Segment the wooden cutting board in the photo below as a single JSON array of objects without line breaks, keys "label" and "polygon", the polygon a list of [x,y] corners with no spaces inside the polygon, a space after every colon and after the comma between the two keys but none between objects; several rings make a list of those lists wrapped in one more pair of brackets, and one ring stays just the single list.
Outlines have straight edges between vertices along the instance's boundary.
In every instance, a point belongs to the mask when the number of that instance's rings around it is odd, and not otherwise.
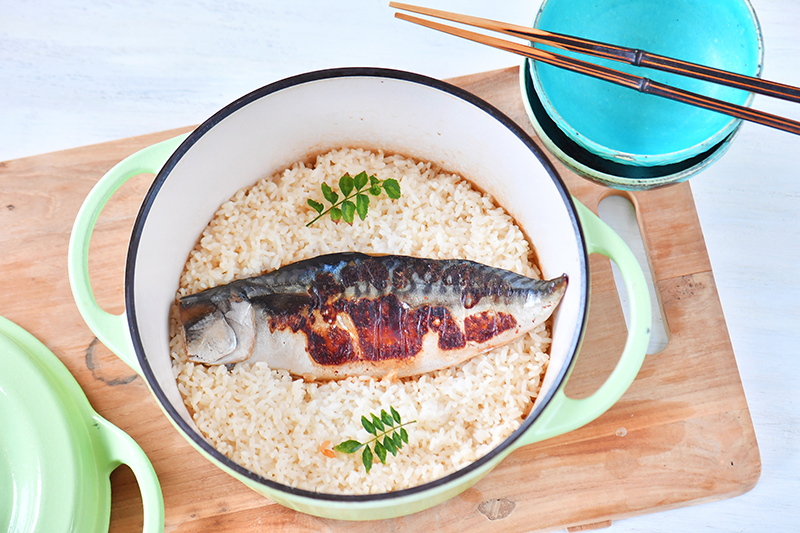
[{"label": "wooden cutting board", "polygon": [[[635,206],[670,338],[665,350],[648,356],[635,382],[617,404],[596,421],[574,432],[517,450],[474,487],[448,502],[409,517],[370,523],[339,522],[296,513],[256,494],[200,456],[168,422],[143,381],[96,340],[75,308],[67,278],[67,247],[72,223],[85,196],[100,177],[118,161],[142,148],[192,128],[176,130],[0,163],[0,314],[20,325],[44,342],[65,364],[83,388],[95,410],[135,438],[152,461],[163,487],[167,531],[339,531],[376,533],[386,531],[475,532],[570,529],[576,531],[610,524],[612,520],[736,496],[750,490],[760,477],[761,463],[755,435],[688,182],[634,195],[615,192],[585,181],[551,158],[573,194],[596,213],[600,200],[610,194],[624,194]],[[608,259],[592,255],[592,301],[587,335],[567,392],[576,398],[588,395],[606,378],[622,349],[626,330]],[[123,272],[128,240],[135,215],[153,176],[134,177],[117,192],[102,214],[91,243],[90,271],[97,302],[109,312],[123,311]],[[534,138],[519,95],[517,67],[450,80],[487,100],[524,127]],[[141,502],[134,476],[126,466],[112,473],[112,531],[142,531]]]}]

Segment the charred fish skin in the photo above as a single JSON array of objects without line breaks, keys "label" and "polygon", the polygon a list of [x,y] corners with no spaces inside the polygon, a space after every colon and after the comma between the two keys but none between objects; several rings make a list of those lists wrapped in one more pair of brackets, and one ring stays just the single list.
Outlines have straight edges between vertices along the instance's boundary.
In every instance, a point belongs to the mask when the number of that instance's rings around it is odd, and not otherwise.
[{"label": "charred fish skin", "polygon": [[392,373],[403,377],[450,366],[519,337],[547,319],[566,291],[567,276],[542,281],[467,260],[436,260],[394,255],[377,256],[349,252],[325,255],[301,261],[260,276],[235,282],[180,299],[181,316],[189,359],[206,364],[222,364],[244,361],[266,361],[270,366],[317,379],[336,379],[354,375],[381,376]]}]

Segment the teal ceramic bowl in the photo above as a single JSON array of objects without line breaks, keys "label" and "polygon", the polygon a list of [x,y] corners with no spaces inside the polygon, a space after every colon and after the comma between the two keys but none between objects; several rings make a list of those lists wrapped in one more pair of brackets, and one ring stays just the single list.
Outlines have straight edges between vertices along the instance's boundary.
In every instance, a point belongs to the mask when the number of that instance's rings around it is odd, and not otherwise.
[{"label": "teal ceramic bowl", "polygon": [[[738,128],[741,121],[725,115],[647,94],[537,62],[527,62],[531,87],[547,116],[571,143],[587,154],[628,167],[657,167],[682,166],[680,175],[725,143]],[[620,45],[753,76],[760,75],[763,51],[761,31],[755,14],[747,0],[704,1],[685,0],[544,0],[534,24],[537,28]],[[592,58],[593,62],[707,96],[749,107],[753,96],[749,92],[614,61]],[[674,168],[654,171],[662,176],[676,173]],[[536,46],[566,55],[578,55],[544,46]]]}]

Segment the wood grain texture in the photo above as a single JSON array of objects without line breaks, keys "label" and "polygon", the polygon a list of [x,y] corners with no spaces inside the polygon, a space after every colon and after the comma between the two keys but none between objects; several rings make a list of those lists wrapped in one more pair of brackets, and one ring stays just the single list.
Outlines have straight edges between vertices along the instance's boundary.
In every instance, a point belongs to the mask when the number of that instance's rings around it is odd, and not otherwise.
[{"label": "wood grain texture", "polygon": [[[630,196],[636,207],[671,336],[666,350],[648,357],[636,380],[622,399],[598,420],[578,430],[514,452],[480,483],[449,502],[412,516],[379,522],[350,523],[316,518],[296,513],[261,497],[202,458],[169,424],[143,382],[93,337],[75,308],[66,276],[66,250],[72,223],[84,196],[105,171],[134,151],[179,133],[187,128],[6,162],[0,165],[0,250],[0,312],[38,337],[65,363],[97,411],[136,439],[150,458],[161,480],[166,505],[166,531],[326,531],[371,532],[406,530],[475,532],[550,530],[582,527],[682,506],[733,497],[752,488],[759,479],[761,464],[754,431],[688,183]],[[567,389],[571,396],[587,396],[599,385],[618,359],[625,327],[608,259],[591,257],[593,298],[585,345]],[[90,260],[93,287],[100,306],[111,312],[121,312],[123,266],[130,229],[151,177],[142,175],[126,184],[104,210],[91,241]],[[486,99],[531,132],[517,91],[517,68],[451,80]],[[125,468],[113,473],[112,531],[141,530],[141,504],[133,475]],[[585,181],[555,163],[573,194],[594,211],[608,190]]]}]

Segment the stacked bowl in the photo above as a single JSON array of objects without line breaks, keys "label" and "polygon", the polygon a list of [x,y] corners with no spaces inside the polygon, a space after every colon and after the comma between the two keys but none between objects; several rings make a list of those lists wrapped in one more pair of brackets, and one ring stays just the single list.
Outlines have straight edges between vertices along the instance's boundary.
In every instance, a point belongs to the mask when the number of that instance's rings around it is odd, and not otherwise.
[{"label": "stacked bowl", "polygon": [[[719,159],[727,150],[740,128],[741,120],[729,116],[643,93],[527,59],[521,70],[521,87],[526,109],[537,134],[552,153],[579,175],[617,189],[632,190],[649,189],[685,180]],[[604,0],[588,3],[577,0],[544,0],[534,23],[536,28],[632,48],[751,76],[760,75],[763,55],[761,31],[755,14],[747,0],[704,2],[693,0]],[[706,96],[744,106],[752,104],[752,93],[699,80],[603,59],[590,58],[592,62]],[[564,55],[579,55],[541,45],[535,46]]]}]

